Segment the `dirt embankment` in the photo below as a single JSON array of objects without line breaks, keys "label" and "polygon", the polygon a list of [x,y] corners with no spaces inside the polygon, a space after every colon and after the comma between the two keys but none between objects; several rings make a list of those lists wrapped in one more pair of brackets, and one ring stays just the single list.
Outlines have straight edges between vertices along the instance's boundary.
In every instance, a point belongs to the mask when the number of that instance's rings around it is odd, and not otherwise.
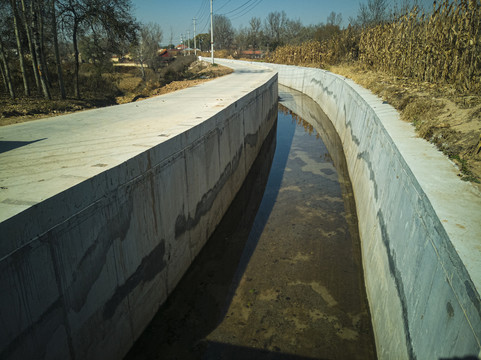
[{"label": "dirt embankment", "polygon": [[381,72],[369,71],[364,70],[358,66],[348,65],[332,66],[329,70],[353,80],[360,85],[370,90],[385,100],[399,111],[403,120],[412,123],[419,136],[434,144],[446,155],[457,164],[460,170],[459,175],[461,179],[475,183],[481,189],[480,183],[481,175],[481,94],[462,94],[456,91],[453,87],[422,83],[406,78],[395,77]]},{"label": "dirt embankment", "polygon": [[94,108],[137,101],[147,98],[183,89],[192,86],[232,73],[232,69],[202,61],[194,61],[186,71],[176,75],[176,79],[165,84],[151,78],[146,81],[142,80],[139,70],[135,68],[115,74],[104,75],[118,88],[118,96],[100,98],[87,95],[84,99],[46,100],[39,98],[20,98],[13,100],[9,98],[0,98],[0,126],[24,122]]}]

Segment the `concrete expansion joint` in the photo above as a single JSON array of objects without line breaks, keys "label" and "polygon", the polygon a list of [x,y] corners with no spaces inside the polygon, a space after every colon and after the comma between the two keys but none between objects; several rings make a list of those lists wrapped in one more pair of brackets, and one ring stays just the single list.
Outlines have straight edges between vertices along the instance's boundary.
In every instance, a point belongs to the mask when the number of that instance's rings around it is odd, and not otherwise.
[{"label": "concrete expansion joint", "polygon": [[[446,279],[448,283],[451,288],[454,295],[458,304],[462,311],[464,316],[472,331],[473,335],[475,338],[479,348],[481,349],[480,334],[477,334],[476,330],[473,325],[472,320],[468,314],[465,304],[461,300],[458,295],[456,290],[453,285],[452,281],[453,277],[450,278],[444,265],[441,261],[440,263],[445,273]],[[479,321],[480,318],[476,319]]]},{"label": "concrete expansion joint", "polygon": [[33,246],[37,242],[48,236],[49,233],[53,233],[56,229],[60,228],[71,221],[73,219],[80,214],[94,207],[104,199],[99,199],[91,203],[77,211],[76,212],[50,228],[39,234],[32,236],[30,240],[22,244],[14,250],[0,258],[0,262],[7,261],[9,257],[14,257],[18,254],[23,253],[25,249]]}]

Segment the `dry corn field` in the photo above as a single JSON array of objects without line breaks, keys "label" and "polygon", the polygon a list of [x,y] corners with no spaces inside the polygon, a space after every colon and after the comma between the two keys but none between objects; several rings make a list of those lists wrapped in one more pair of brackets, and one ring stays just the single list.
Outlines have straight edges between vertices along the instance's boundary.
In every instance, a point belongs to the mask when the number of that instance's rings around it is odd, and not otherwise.
[{"label": "dry corn field", "polygon": [[279,47],[270,55],[268,60],[275,63],[279,63],[291,65],[301,65],[310,64],[321,65],[320,60],[323,53],[320,42],[315,41],[311,41],[297,46],[295,45],[288,45]]},{"label": "dry corn field", "polygon": [[280,63],[301,65],[312,64],[323,67],[343,62],[356,61],[366,67],[387,72],[397,76],[408,77],[433,83],[442,83],[454,85],[458,90],[478,93],[481,89],[481,9],[480,0],[459,0],[452,2],[446,1],[434,8],[431,15],[425,15],[416,9],[390,22],[361,30],[355,30],[350,27],[344,30],[341,34],[322,43],[311,42],[296,46],[284,46],[279,48],[270,56],[269,61]]},{"label": "dry corn field", "polygon": [[414,10],[393,22],[370,29],[362,34],[360,41],[360,61],[367,65],[377,67],[398,76],[406,76],[433,83],[442,82],[454,85],[458,90],[467,91],[479,91],[481,84],[481,13],[479,0],[464,0],[450,3],[446,1],[434,10],[429,17]]},{"label": "dry corn field", "polygon": [[298,45],[288,45],[277,48],[269,57],[267,60],[271,62],[292,65],[304,65],[324,67],[341,62],[357,60],[358,54],[359,33],[349,27],[333,39],[320,43],[316,41],[312,41]]},{"label": "dry corn field", "polygon": [[433,8],[432,14],[426,15],[415,9],[389,22],[372,27],[362,28],[348,28],[325,42],[311,42],[295,46],[278,47],[270,56],[268,61],[287,64],[322,67],[352,79],[381,97],[400,111],[401,118],[413,124],[419,136],[433,143],[459,166],[461,180],[480,183],[481,177],[481,0],[447,0]]}]

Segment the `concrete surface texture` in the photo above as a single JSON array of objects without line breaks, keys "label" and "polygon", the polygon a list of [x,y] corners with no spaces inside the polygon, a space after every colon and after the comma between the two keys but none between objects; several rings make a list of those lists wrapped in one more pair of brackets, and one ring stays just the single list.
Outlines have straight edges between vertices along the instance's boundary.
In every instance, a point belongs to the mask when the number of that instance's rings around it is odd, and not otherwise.
[{"label": "concrete surface texture", "polygon": [[242,183],[277,115],[277,76],[268,69],[233,63],[234,73],[199,86],[135,103],[100,109],[0,128],[0,359],[44,358],[49,359],[118,359],[124,355],[171,291],[217,225]]},{"label": "concrete surface texture", "polygon": [[432,145],[416,137],[411,125],[400,121],[398,114],[391,106],[349,80],[322,70],[279,65],[264,64],[278,72],[279,83],[303,92],[318,102],[334,124],[342,140],[356,200],[361,238],[364,270],[379,359],[430,359],[480,356],[481,324],[481,216],[481,195],[476,188],[458,178],[459,170]]}]

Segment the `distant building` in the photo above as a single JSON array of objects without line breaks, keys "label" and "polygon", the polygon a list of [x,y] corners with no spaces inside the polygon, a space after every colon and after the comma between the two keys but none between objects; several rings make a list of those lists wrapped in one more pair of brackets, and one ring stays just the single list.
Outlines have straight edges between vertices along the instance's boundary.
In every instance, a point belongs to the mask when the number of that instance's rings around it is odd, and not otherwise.
[{"label": "distant building", "polygon": [[159,57],[162,62],[169,62],[173,60],[175,56],[177,56],[178,51],[175,49],[159,49],[157,52],[157,56]]},{"label": "distant building", "polygon": [[161,57],[162,58],[169,58],[170,56],[168,49],[159,49],[157,52],[157,56]]},{"label": "distant building", "polygon": [[263,58],[265,55],[265,51],[261,50],[244,50],[240,52],[241,57],[254,59]]}]

